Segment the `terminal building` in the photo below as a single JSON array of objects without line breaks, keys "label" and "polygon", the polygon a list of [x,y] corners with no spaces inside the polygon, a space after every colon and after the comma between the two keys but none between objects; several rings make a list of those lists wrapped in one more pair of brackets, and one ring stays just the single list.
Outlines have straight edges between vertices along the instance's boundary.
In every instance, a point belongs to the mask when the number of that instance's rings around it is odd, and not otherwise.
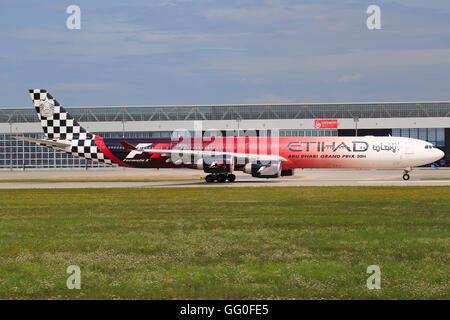
[{"label": "terminal building", "polygon": [[[170,137],[173,131],[179,129],[194,131],[201,127],[202,131],[209,130],[220,130],[224,135],[231,131],[242,136],[250,134],[261,134],[285,136],[361,136],[369,135],[380,136],[404,136],[429,141],[442,150],[447,155],[439,162],[440,166],[450,166],[450,101],[441,102],[334,103],[282,104],[197,105],[165,106],[130,106],[66,107],[67,111],[87,130],[103,137]],[[0,107],[0,170],[10,170],[38,168],[98,168],[104,165],[26,142],[15,140],[13,136],[25,136],[42,139],[44,135],[35,110],[30,103],[30,107]]]}]

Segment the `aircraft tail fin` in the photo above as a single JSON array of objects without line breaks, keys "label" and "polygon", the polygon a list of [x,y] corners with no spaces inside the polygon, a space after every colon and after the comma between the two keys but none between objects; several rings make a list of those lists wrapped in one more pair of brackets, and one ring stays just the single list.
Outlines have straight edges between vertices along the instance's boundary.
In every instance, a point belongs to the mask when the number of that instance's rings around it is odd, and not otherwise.
[{"label": "aircraft tail fin", "polygon": [[79,124],[52,96],[46,89],[30,89],[29,92],[33,102],[44,132],[48,139],[53,140],[67,140],[69,141],[81,139],[92,139],[93,135],[83,128]]},{"label": "aircraft tail fin", "polygon": [[106,147],[103,138],[90,133],[86,130],[57,102],[47,90],[41,89],[31,89],[29,92],[33,102],[44,132],[47,139],[37,139],[25,137],[17,137],[17,139],[34,143],[58,150],[67,152],[75,156],[98,162],[109,164],[113,164],[111,160],[102,151],[109,152]]},{"label": "aircraft tail fin", "polygon": [[125,149],[126,150],[137,150],[137,148],[124,140],[121,140],[120,142]]}]

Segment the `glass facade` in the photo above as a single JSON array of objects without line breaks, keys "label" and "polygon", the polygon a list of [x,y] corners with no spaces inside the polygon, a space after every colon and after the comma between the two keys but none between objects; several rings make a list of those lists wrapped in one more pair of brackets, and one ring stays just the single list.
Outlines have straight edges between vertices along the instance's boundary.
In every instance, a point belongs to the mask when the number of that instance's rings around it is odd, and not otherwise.
[{"label": "glass facade", "polygon": [[279,137],[288,136],[308,137],[311,136],[315,137],[318,136],[338,136],[338,131],[336,130],[279,130]]},{"label": "glass facade", "polygon": [[414,128],[404,128],[400,129],[392,129],[392,136],[407,137],[414,138],[430,142],[439,147],[445,147],[445,128],[418,128],[420,129]]},{"label": "glass facade", "polygon": [[[14,139],[11,135],[5,134],[0,134],[0,169],[48,168],[46,169],[57,168],[91,168],[104,166],[104,165],[84,159],[75,157],[71,155],[31,143]],[[44,138],[44,134],[29,134],[28,136],[33,138],[42,139]]]},{"label": "glass facade", "polygon": [[[111,167],[104,164],[73,156],[69,154],[51,149],[43,146],[39,146],[33,143],[17,140],[12,137],[17,135],[4,134],[0,134],[0,169],[15,169],[38,168],[46,169],[57,168],[92,168]],[[170,132],[127,132],[123,133],[119,132],[100,132],[99,135],[105,138],[131,138],[129,137],[145,138],[154,136],[159,137],[170,136]],[[45,139],[44,133],[40,134],[26,134],[25,136],[38,139]]]}]

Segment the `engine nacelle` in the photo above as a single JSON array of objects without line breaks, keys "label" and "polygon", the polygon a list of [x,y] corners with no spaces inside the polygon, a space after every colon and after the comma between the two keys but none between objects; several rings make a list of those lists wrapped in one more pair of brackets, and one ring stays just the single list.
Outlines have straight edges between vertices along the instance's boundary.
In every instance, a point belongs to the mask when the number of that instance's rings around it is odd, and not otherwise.
[{"label": "engine nacelle", "polygon": [[206,173],[214,173],[218,174],[225,173],[232,173],[234,170],[234,163],[235,161],[233,156],[227,156],[212,156],[201,159],[197,162],[197,168],[202,170]]},{"label": "engine nacelle", "polygon": [[263,178],[278,178],[281,174],[282,170],[281,169],[281,161],[258,161],[256,162],[251,162],[246,164],[243,169],[244,173],[250,174],[254,177]]}]

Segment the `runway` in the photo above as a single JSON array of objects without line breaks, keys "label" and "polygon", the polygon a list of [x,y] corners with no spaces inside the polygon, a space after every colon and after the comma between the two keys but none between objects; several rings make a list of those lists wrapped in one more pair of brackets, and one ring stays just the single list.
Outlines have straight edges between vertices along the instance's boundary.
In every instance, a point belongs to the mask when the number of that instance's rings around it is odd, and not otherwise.
[{"label": "runway", "polygon": [[[238,172],[236,181],[232,183],[207,183],[201,178],[205,175],[200,171],[180,169],[174,170],[150,170],[124,169],[107,170],[103,169],[97,170],[70,170],[48,171],[44,170],[11,172],[7,171],[0,172],[0,189],[30,189],[53,188],[149,188],[168,187],[172,188],[181,187],[254,187],[275,186],[279,187],[288,186],[450,186],[450,169],[442,168],[438,170],[426,168],[412,170],[410,181],[402,181],[402,170],[359,170],[313,169],[297,170],[293,177],[284,177],[276,179],[260,179]],[[182,182],[178,179],[187,179]]]}]

